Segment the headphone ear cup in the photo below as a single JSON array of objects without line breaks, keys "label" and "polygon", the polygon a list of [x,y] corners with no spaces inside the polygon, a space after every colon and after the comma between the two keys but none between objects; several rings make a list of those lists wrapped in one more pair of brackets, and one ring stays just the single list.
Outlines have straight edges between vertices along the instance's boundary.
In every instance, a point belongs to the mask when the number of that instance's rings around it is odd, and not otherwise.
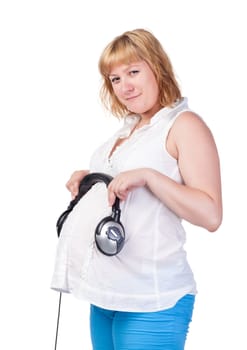
[{"label": "headphone ear cup", "polygon": [[114,221],[113,216],[108,216],[101,220],[97,226],[95,230],[95,240],[97,247],[102,253],[106,255],[111,256],[115,255],[119,253],[123,247],[125,239],[125,233],[123,225],[118,221]]}]

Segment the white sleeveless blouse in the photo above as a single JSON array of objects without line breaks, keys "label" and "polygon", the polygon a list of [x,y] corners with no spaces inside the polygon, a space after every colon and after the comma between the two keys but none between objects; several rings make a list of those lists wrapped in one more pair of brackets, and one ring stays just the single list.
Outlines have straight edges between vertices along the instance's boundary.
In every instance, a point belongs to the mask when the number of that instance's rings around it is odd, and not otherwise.
[{"label": "white sleeveless blouse", "polygon": [[[64,247],[58,246],[58,252],[52,284],[53,289],[69,292],[79,298],[83,298],[93,304],[103,308],[114,310],[142,312],[156,311],[172,307],[181,297],[188,293],[196,294],[196,284],[183,247],[185,243],[186,235],[180,219],[145,187],[134,189],[125,201],[121,202],[121,221],[125,228],[126,238],[125,245],[118,255],[109,257],[104,255],[98,251],[92,239],[88,244],[89,248],[84,260],[76,259],[72,248],[68,253]],[[167,151],[165,146],[168,133],[177,117],[183,112],[190,110],[187,104],[188,99],[184,98],[172,108],[166,107],[162,109],[152,117],[150,123],[137,130],[126,140],[109,156],[117,140],[128,137],[138,120],[139,116],[130,116],[126,117],[122,128],[111,138],[95,151],[91,159],[90,172],[102,172],[114,176],[123,171],[138,168],[153,168],[182,184],[182,180],[177,162]],[[96,183],[91,195],[95,192],[99,196],[106,196],[106,190]],[[107,201],[103,204],[107,206]]]}]

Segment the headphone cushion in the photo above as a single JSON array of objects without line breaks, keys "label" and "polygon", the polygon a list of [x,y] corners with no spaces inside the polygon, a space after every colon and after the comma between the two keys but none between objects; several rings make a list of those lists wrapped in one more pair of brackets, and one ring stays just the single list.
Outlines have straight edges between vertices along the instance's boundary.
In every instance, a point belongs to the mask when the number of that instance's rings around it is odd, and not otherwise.
[{"label": "headphone cushion", "polygon": [[95,230],[95,241],[97,246],[100,251],[106,255],[110,256],[115,255],[119,253],[123,247],[125,239],[125,233],[123,225],[119,222],[114,220],[111,215],[101,220],[97,226]]}]

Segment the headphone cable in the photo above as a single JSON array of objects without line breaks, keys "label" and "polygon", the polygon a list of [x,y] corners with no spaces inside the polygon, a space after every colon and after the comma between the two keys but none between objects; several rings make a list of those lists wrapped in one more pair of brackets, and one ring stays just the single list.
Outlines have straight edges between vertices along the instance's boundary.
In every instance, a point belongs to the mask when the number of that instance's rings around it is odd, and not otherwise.
[{"label": "headphone cable", "polygon": [[61,306],[62,292],[60,292],[59,295],[58,313],[57,317],[56,332],[55,341],[55,345],[54,350],[58,349],[57,348],[57,346],[58,332],[59,326],[60,314]]}]

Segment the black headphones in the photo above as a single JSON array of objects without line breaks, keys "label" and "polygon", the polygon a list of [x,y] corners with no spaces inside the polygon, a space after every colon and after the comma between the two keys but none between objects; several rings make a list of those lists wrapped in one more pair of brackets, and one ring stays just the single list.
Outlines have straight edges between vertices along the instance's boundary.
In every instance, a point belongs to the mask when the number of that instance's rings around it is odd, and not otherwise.
[{"label": "black headphones", "polygon": [[[125,239],[125,231],[120,219],[121,212],[119,204],[119,198],[116,199],[112,207],[112,211],[111,215],[102,219],[98,224],[95,230],[95,240],[97,248],[104,254],[110,256],[116,255],[120,252],[123,247]],[[71,201],[66,211],[63,212],[58,219],[56,225],[58,237],[59,237],[64,223],[69,214],[82,197],[90,190],[92,186],[99,182],[104,182],[107,187],[113,178],[110,175],[102,173],[89,173],[84,177],[80,183],[78,195]]]}]

